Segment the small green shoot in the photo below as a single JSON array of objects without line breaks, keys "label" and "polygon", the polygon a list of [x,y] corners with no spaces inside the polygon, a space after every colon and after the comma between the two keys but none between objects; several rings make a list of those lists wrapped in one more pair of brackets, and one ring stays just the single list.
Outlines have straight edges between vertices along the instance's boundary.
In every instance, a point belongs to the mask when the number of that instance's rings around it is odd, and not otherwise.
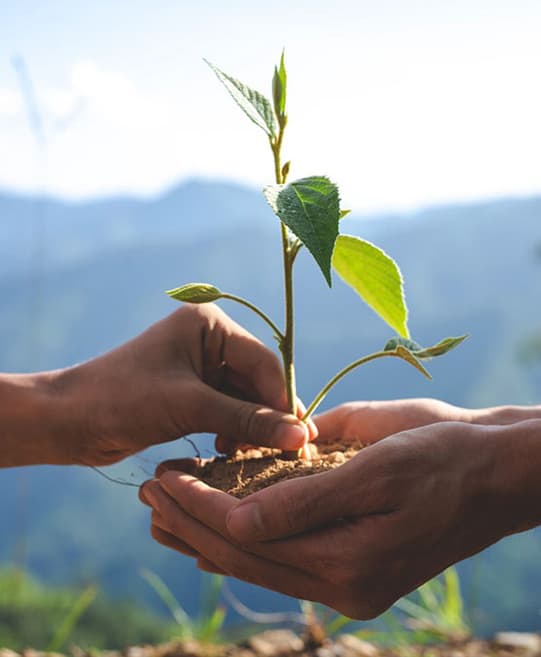
[{"label": "small green shoot", "polygon": [[282,145],[288,121],[287,108],[287,74],[283,52],[279,64],[275,67],[272,82],[272,102],[259,92],[227,74],[210,62],[206,62],[248,118],[264,132],[272,154],[275,183],[264,188],[264,195],[279,221],[281,234],[284,283],[285,326],[283,330],[262,310],[249,301],[233,294],[220,291],[216,286],[204,283],[193,283],[171,290],[167,293],[176,300],[192,303],[205,303],[222,299],[233,300],[253,310],[271,329],[278,342],[283,362],[289,410],[293,414],[297,414],[296,380],[294,362],[294,323],[293,268],[298,253],[304,245],[313,257],[328,286],[332,287],[332,268],[396,334],[381,351],[362,357],[345,367],[324,386],[309,406],[303,420],[307,420],[332,388],[343,376],[364,363],[383,357],[396,357],[406,361],[425,376],[431,378],[421,361],[444,354],[459,345],[467,337],[447,338],[428,348],[422,348],[410,339],[407,308],[402,277],[399,267],[390,256],[374,244],[355,236],[340,234],[341,220],[351,211],[341,209],[339,188],[326,175],[313,175],[287,182],[292,161],[282,162]]},{"label": "small green shoot", "polygon": [[225,622],[226,611],[224,606],[220,604],[220,597],[223,584],[223,576],[203,574],[203,584],[201,590],[201,599],[199,615],[195,618],[191,618],[179,603],[170,589],[160,576],[148,569],[142,569],[140,573],[142,578],[147,582],[169,611],[177,626],[178,639],[194,639],[202,643],[214,644],[219,643],[222,629]]},{"label": "small green shoot", "polygon": [[69,612],[64,618],[62,622],[55,631],[54,635],[46,651],[47,652],[55,653],[65,646],[79,620],[94,601],[98,592],[98,588],[94,585],[90,585],[82,591],[80,595],[75,601]]},{"label": "small green shoot", "polygon": [[462,641],[472,634],[466,620],[463,605],[463,601],[458,574],[456,568],[449,568],[440,576],[422,585],[412,596],[403,598],[395,603],[394,607],[405,614],[405,624],[411,630],[417,632],[417,640],[422,637],[426,643],[435,640],[448,642],[457,641]]}]

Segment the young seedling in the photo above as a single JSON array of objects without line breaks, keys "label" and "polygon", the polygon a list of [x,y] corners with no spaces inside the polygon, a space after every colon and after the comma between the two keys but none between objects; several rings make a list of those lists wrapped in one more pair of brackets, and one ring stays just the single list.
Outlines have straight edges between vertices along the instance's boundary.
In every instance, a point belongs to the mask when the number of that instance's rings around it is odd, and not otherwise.
[{"label": "young seedling", "polygon": [[279,220],[281,235],[284,278],[285,326],[282,330],[265,312],[251,302],[208,283],[190,283],[166,292],[179,302],[204,303],[226,299],[235,301],[249,308],[268,324],[277,340],[282,357],[289,409],[292,414],[297,415],[297,402],[294,360],[294,325],[293,268],[298,253],[304,247],[310,252],[320,269],[327,284],[332,285],[331,268],[398,334],[387,342],[381,350],[358,359],[339,371],[321,390],[310,404],[302,418],[304,422],[312,415],[331,388],[352,370],[367,362],[384,357],[395,357],[405,360],[427,377],[431,378],[422,361],[444,354],[462,342],[466,336],[446,338],[432,347],[424,348],[411,340],[407,323],[408,313],[404,295],[402,274],[394,260],[381,249],[368,241],[352,235],[340,234],[340,221],[350,212],[340,208],[340,197],[337,185],[324,175],[314,175],[287,182],[291,161],[282,162],[282,146],[288,119],[286,110],[287,78],[283,52],[279,64],[275,67],[272,83],[272,102],[260,93],[225,73],[210,62],[206,62],[248,118],[265,133],[273,158],[275,184],[267,186],[263,192],[270,206]]}]

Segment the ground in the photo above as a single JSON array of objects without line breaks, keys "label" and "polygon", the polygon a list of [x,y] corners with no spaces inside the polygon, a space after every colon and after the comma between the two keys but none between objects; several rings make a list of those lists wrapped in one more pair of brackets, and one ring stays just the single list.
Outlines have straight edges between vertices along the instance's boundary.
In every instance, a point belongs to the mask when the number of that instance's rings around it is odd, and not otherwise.
[{"label": "ground", "polygon": [[[541,657],[541,635],[537,634],[507,632],[498,634],[491,640],[467,639],[434,645],[403,645],[392,648],[381,648],[352,634],[343,634],[337,637],[314,641],[313,637],[308,639],[286,629],[263,631],[238,644],[214,645],[202,644],[192,640],[169,643],[157,646],[133,646],[120,651],[107,651],[100,654],[95,651],[86,651],[76,647],[71,648],[69,654],[73,657],[503,657]],[[46,653],[26,649],[21,655],[7,649],[0,649],[0,657],[46,657]],[[49,653],[47,657],[60,657]]]}]

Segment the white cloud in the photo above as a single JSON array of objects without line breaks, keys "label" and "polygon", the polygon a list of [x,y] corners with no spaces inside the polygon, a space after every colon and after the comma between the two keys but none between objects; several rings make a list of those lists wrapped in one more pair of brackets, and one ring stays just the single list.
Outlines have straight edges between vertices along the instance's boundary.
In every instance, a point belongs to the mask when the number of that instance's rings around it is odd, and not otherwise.
[{"label": "white cloud", "polygon": [[137,109],[138,94],[135,85],[125,76],[115,72],[102,70],[93,62],[88,60],[76,63],[72,68],[70,78],[72,93],[89,100],[93,107],[93,111],[98,111],[106,117],[115,119],[131,107]]},{"label": "white cloud", "polygon": [[[541,146],[538,118],[541,114],[541,92],[535,82],[535,65],[539,42],[523,37],[503,48],[495,33],[480,46],[477,38],[463,39],[458,50],[452,32],[440,43],[427,31],[418,35],[377,33],[362,39],[346,35],[326,39],[326,48],[316,49],[313,43],[288,46],[291,88],[289,96],[290,124],[283,155],[293,161],[292,176],[326,173],[340,184],[344,203],[356,209],[404,208],[434,202],[540,190],[538,156]],[[50,137],[46,178],[50,191],[71,197],[125,191],[150,194],[183,177],[196,175],[234,179],[260,186],[270,182],[272,167],[264,135],[249,123],[198,58],[201,51],[221,51],[220,45],[196,44],[197,53],[168,58],[166,65],[150,52],[140,69],[128,62],[121,72],[105,59],[77,61],[69,68],[64,84],[36,80],[36,92],[44,110],[47,126],[61,126]],[[0,116],[16,117],[0,124],[0,137],[13,154],[9,164],[0,162],[0,184],[32,185],[27,172],[36,155],[17,91],[0,88]],[[264,91],[266,46],[249,61],[241,52],[219,61],[226,70]]]},{"label": "white cloud", "polygon": [[40,97],[42,104],[42,109],[54,119],[58,119],[68,114],[72,109],[76,100],[73,93],[69,90],[50,87],[44,90],[40,95]]},{"label": "white cloud", "polygon": [[22,109],[22,102],[19,94],[14,90],[7,88],[0,88],[0,116],[9,117],[15,116],[21,113]]},{"label": "white cloud", "polygon": [[74,99],[79,98],[87,100],[92,113],[98,114],[104,120],[116,122],[120,119],[130,124],[139,123],[141,119],[151,120],[162,119],[166,113],[167,103],[163,100],[143,92],[126,76],[118,72],[101,68],[94,62],[90,60],[76,62],[71,70],[70,77],[71,92]]}]

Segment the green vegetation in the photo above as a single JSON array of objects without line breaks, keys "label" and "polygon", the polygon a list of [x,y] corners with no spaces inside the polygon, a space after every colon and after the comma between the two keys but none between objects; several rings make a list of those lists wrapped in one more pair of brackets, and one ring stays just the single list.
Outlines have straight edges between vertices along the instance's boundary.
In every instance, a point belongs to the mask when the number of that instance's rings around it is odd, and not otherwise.
[{"label": "green vegetation", "polygon": [[175,636],[181,639],[194,639],[202,643],[208,643],[212,644],[219,643],[222,638],[221,632],[225,622],[226,610],[224,606],[220,604],[220,597],[223,581],[223,577],[216,575],[203,574],[202,585],[200,593],[200,606],[197,616],[193,618],[189,616],[162,578],[148,569],[143,569],[141,575],[154,591],[169,611],[176,624],[175,631]]},{"label": "green vegetation", "polygon": [[466,615],[457,569],[452,566],[439,576],[426,583],[410,595],[397,601],[393,606],[378,619],[369,623],[360,623],[319,605],[300,603],[305,616],[320,632],[322,636],[334,637],[345,632],[350,632],[363,639],[385,646],[395,647],[448,642],[464,640],[472,634]]},{"label": "green vegetation", "polygon": [[140,643],[165,641],[174,636],[175,627],[131,602],[110,600],[98,592],[97,586],[92,585],[79,589],[68,587],[46,587],[22,571],[14,568],[0,569],[0,646],[18,650],[28,647],[50,651],[65,650],[70,643],[86,648],[120,648],[129,643]]},{"label": "green vegetation", "polygon": [[[215,645],[230,640],[242,639],[275,623],[270,619],[274,614],[260,614],[265,620],[224,629],[226,610],[220,601],[223,581],[221,576],[209,575],[204,577],[200,591],[198,615],[190,617],[161,578],[151,571],[143,570],[141,575],[169,611],[174,621],[168,622],[149,613],[128,602],[114,602],[99,594],[96,586],[91,585],[81,589],[46,587],[18,569],[3,569],[0,573],[0,646],[18,650],[30,647],[55,652],[76,645],[88,650],[121,648],[131,645],[166,642],[172,640],[195,640],[199,643]],[[464,615],[458,578],[455,569],[450,569],[441,576],[426,584],[410,596],[397,602],[393,608],[368,627],[323,607],[304,602],[300,602],[308,633],[316,638],[335,637],[346,631],[379,644],[396,647],[424,643],[434,643],[465,638],[470,634]],[[281,622],[287,622],[288,614],[277,614],[284,617]]]},{"label": "green vegetation", "polygon": [[[201,643],[216,644],[245,637],[273,624],[272,616],[281,616],[281,622],[287,622],[288,614],[255,614],[244,624],[225,627],[226,609],[221,600],[223,577],[204,574],[199,593],[199,608],[195,615],[188,614],[160,576],[148,570],[141,571],[141,575],[171,615],[173,623],[157,616],[131,602],[113,601],[100,593],[95,585],[78,588],[45,586],[24,572],[14,568],[0,569],[0,646],[18,650],[28,647],[50,651],[66,650],[72,644],[86,649],[121,648],[131,645],[193,639]],[[301,607],[308,631],[313,630],[314,636],[333,637],[345,632],[352,632],[363,638],[385,645],[397,646],[418,643],[431,643],[463,638],[469,635],[456,569],[450,569],[441,576],[426,584],[409,597],[401,600],[378,621],[367,626],[318,605],[301,602]],[[256,622],[256,616],[264,619]]]},{"label": "green vegetation", "polygon": [[412,595],[397,601],[393,608],[402,613],[402,619],[405,626],[413,635],[410,639],[417,643],[423,643],[439,641],[455,641],[464,639],[470,635],[471,631],[465,614],[463,597],[456,568],[449,568],[440,576],[424,584]]},{"label": "green vegetation", "polygon": [[401,272],[394,260],[381,249],[370,242],[355,236],[339,234],[339,224],[350,211],[341,209],[339,189],[327,176],[315,175],[287,182],[292,161],[282,162],[282,147],[288,120],[286,109],[287,87],[287,76],[283,52],[279,65],[275,68],[272,83],[272,102],[260,93],[207,62],[235,101],[252,122],[265,133],[272,154],[275,184],[265,187],[264,194],[279,222],[281,233],[284,288],[285,327],[282,331],[267,314],[252,302],[207,283],[189,283],[168,291],[169,295],[176,300],[192,303],[204,303],[225,299],[233,300],[254,311],[271,329],[281,351],[290,413],[297,414],[297,399],[294,357],[294,333],[293,268],[300,250],[304,247],[311,253],[330,288],[332,284],[331,268],[399,335],[386,343],[382,350],[356,360],[336,374],[318,393],[303,416],[304,421],[309,418],[333,386],[352,370],[372,360],[387,357],[398,357],[409,363],[430,379],[429,374],[420,361],[441,355],[458,345],[465,336],[443,340],[433,347],[425,349],[411,341],[407,321],[407,312]]}]

